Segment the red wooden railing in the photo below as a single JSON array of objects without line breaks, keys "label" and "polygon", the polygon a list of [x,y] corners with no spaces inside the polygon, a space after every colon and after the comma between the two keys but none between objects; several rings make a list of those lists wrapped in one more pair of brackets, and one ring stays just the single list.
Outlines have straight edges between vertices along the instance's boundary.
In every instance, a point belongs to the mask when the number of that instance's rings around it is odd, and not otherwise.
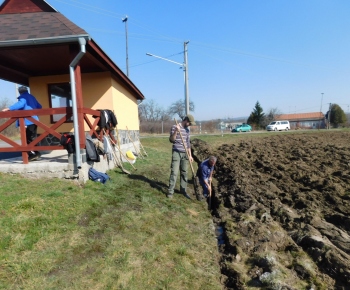
[{"label": "red wooden railing", "polygon": [[[0,119],[7,118],[9,119],[0,126],[0,140],[5,142],[11,147],[0,147],[0,152],[22,152],[23,163],[28,165],[28,151],[60,150],[64,149],[63,146],[58,145],[52,146],[38,146],[37,144],[50,134],[60,139],[62,134],[59,131],[60,126],[70,119],[73,115],[72,108],[66,107],[61,108],[40,109],[32,110],[22,110],[2,112],[0,110]],[[87,108],[80,108],[78,111],[78,115],[80,147],[81,149],[85,148],[85,139],[84,120],[90,129],[88,134],[93,135],[100,139],[101,137],[96,131],[97,124],[100,119],[100,111]],[[24,119],[28,119],[44,131],[33,141],[29,144],[27,144]],[[19,126],[21,139],[19,144],[1,133],[18,119],[19,121]],[[51,115],[63,114],[63,117],[53,124],[47,125],[32,118],[32,116],[37,115],[38,117],[48,115],[53,116]],[[92,124],[87,116],[87,114],[96,117]]]}]

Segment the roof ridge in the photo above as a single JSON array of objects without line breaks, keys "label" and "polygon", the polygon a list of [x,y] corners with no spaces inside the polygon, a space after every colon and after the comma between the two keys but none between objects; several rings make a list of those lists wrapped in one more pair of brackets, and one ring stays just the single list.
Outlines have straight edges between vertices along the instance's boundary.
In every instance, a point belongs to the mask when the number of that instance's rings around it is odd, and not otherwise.
[{"label": "roof ridge", "polygon": [[55,9],[49,4],[44,0],[5,0],[0,6],[0,14],[16,14],[34,12],[59,12]]}]

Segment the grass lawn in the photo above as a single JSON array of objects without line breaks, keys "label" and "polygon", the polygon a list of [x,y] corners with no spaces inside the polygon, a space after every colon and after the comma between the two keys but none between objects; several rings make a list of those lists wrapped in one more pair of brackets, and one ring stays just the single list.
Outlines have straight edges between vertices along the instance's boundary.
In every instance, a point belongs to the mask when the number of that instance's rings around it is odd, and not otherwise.
[{"label": "grass lawn", "polygon": [[[118,169],[107,172],[112,179],[104,185],[89,181],[82,187],[71,181],[55,179],[28,179],[15,175],[0,174],[0,289],[128,289],[132,290],[145,289],[222,289],[220,282],[219,258],[212,220],[205,203],[196,201],[191,201],[178,194],[171,200],[165,197],[170,170],[171,146],[167,138],[148,138],[140,139],[149,156],[144,159],[139,158],[135,164],[136,172],[126,163],[125,167],[133,174],[129,176],[124,174]],[[215,141],[218,136],[207,136],[201,139]],[[231,134],[222,139],[233,139]]]}]

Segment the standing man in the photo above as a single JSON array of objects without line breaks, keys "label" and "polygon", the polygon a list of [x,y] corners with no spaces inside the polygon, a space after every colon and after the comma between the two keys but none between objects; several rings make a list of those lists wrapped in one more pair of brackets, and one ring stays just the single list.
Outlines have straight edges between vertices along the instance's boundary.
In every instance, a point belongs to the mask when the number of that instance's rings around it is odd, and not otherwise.
[{"label": "standing man", "polygon": [[[187,185],[187,179],[188,161],[193,163],[193,159],[191,154],[190,135],[189,126],[196,125],[194,118],[192,115],[189,114],[183,118],[182,122],[176,125],[173,125],[171,129],[169,140],[173,144],[172,149],[172,154],[171,171],[169,181],[169,185],[167,197],[172,199],[173,195],[179,169],[180,169],[180,191],[186,198],[190,198],[186,191]],[[183,142],[180,133],[181,132],[183,138]]]},{"label": "standing man", "polygon": [[210,185],[215,164],[216,164],[217,158],[214,156],[210,156],[210,157],[202,162],[198,168],[197,175],[199,179],[201,185],[203,189],[203,194],[204,198],[207,198],[211,192],[211,187]]},{"label": "standing man", "polygon": [[[17,102],[8,108],[3,109],[2,111],[24,110],[41,109],[42,106],[33,95],[29,94],[27,87],[21,86],[17,89],[20,95]],[[27,144],[31,143],[37,136],[37,125],[27,119],[25,119],[26,134]],[[32,150],[28,152],[29,157],[29,161],[37,160],[42,155],[37,151],[33,152]],[[34,115],[36,116],[32,116],[34,119],[39,120],[38,116]],[[19,127],[19,120],[16,121],[16,127]]]}]

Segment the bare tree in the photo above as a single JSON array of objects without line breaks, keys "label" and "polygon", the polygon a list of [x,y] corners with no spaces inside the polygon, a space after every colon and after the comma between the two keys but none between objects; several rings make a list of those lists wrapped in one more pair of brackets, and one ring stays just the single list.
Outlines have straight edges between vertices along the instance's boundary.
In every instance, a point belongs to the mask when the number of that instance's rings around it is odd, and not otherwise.
[{"label": "bare tree", "polygon": [[3,98],[0,102],[0,110],[1,110],[8,107],[9,101],[6,97],[4,100]]},{"label": "bare tree", "polygon": [[139,105],[139,118],[141,122],[146,121],[151,122],[155,122],[169,118],[166,113],[166,111],[162,108],[153,100],[149,100],[149,101],[144,102]]},{"label": "bare tree", "polygon": [[149,100],[144,102],[139,105],[139,111],[140,129],[142,132],[153,133],[162,133],[165,129],[168,130],[168,127],[164,128],[170,119],[170,117],[165,110],[161,107],[153,100]]},{"label": "bare tree", "polygon": [[201,127],[202,131],[205,133],[214,133],[216,128],[216,125],[218,121],[212,120],[208,121],[203,121]]},{"label": "bare tree", "polygon": [[264,125],[266,126],[276,119],[278,116],[282,114],[280,110],[277,108],[270,108],[268,112],[265,116],[265,123]]},{"label": "bare tree", "polygon": [[[12,137],[18,134],[18,130],[16,128],[15,123],[14,123],[1,132],[0,133],[1,133],[5,135],[5,136]],[[5,108],[9,107],[9,101],[7,98],[0,100],[0,111]],[[8,119],[0,119],[0,125],[4,124]]]},{"label": "bare tree", "polygon": [[[172,116],[177,115],[182,119],[185,117],[186,113],[185,103],[184,100],[181,99],[171,104],[168,110],[168,115],[172,117]],[[191,101],[190,100],[189,106],[189,110],[192,112],[194,112],[195,107],[193,102]]]}]

